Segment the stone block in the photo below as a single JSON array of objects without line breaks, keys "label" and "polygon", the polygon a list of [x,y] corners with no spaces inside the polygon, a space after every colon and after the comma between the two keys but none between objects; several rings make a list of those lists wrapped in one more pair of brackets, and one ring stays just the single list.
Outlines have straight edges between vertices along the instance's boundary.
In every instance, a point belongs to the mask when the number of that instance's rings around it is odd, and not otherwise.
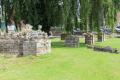
[{"label": "stone block", "polygon": [[19,56],[28,55],[35,55],[42,54],[46,54],[51,52],[51,42],[48,38],[47,34],[43,32],[35,31],[30,31],[32,32],[24,33],[12,33],[12,36],[11,34],[7,34],[3,36],[0,36],[0,53],[15,55]]},{"label": "stone block", "polygon": [[79,37],[78,36],[70,35],[66,37],[65,41],[65,45],[68,47],[79,47]]}]

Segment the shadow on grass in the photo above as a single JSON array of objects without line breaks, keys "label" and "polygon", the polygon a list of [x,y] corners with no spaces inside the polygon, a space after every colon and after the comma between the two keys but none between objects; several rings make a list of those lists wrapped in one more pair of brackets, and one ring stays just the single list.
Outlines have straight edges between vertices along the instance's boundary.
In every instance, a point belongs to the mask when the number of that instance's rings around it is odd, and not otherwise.
[{"label": "shadow on grass", "polygon": [[64,42],[52,42],[52,48],[61,48],[65,47],[65,46]]},{"label": "shadow on grass", "polygon": [[79,43],[79,48],[83,48],[87,46],[86,45],[85,43]]},{"label": "shadow on grass", "polygon": [[[66,47],[64,42],[52,42],[52,48],[68,48]],[[79,43],[79,48],[83,48],[86,47],[85,43]]]}]

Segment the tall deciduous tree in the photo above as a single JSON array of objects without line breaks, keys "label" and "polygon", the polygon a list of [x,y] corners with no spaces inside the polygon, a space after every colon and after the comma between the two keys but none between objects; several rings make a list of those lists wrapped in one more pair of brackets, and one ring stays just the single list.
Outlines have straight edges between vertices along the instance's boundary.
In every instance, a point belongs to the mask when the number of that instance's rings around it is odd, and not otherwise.
[{"label": "tall deciduous tree", "polygon": [[[28,20],[30,24],[34,25],[34,29],[37,29],[37,25],[40,24],[43,26],[42,30],[48,33],[49,33],[50,27],[53,26],[61,26],[65,28],[66,32],[72,33],[73,28],[78,27],[80,27],[81,30],[86,32],[91,31],[97,31],[99,34],[101,26],[108,25],[112,28],[112,31],[114,31],[114,27],[116,20],[116,15],[119,10],[120,0],[2,0],[2,7],[5,13],[5,20],[11,19],[15,21],[17,24],[20,20],[24,19]],[[80,26],[79,24],[79,20],[81,20],[80,22]]]}]

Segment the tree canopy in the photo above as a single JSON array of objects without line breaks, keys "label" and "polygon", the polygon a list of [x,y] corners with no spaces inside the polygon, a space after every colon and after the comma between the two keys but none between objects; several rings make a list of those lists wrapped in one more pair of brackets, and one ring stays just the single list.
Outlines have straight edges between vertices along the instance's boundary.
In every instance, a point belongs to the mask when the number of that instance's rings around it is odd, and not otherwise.
[{"label": "tree canopy", "polygon": [[[28,22],[34,26],[34,29],[37,29],[37,25],[39,25],[39,24],[43,26],[43,31],[48,32],[49,32],[51,26],[55,26],[62,27],[64,28],[66,32],[71,33],[74,27],[75,28],[80,28],[82,31],[87,32],[91,31],[89,32],[95,31],[100,32],[100,27],[106,25],[108,25],[114,32],[114,27],[116,23],[116,16],[118,11],[119,13],[120,0],[1,0],[2,12],[3,17],[6,22],[12,19],[13,20],[15,21],[16,25],[20,22],[19,21],[23,19],[28,20]],[[7,23],[6,24],[7,26]]]}]

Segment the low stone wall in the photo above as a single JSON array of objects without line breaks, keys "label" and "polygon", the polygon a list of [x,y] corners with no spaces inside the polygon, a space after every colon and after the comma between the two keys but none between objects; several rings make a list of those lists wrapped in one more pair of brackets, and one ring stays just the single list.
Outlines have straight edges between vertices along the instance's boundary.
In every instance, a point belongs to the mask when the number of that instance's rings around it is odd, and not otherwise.
[{"label": "low stone wall", "polygon": [[35,55],[42,54],[50,53],[51,51],[51,41],[49,40],[44,41],[40,40],[42,41],[24,41],[23,44],[23,54],[26,55],[31,54]]},{"label": "low stone wall", "polygon": [[0,40],[0,53],[4,53],[8,54],[6,53],[13,54],[18,54],[20,50],[19,49],[19,42],[18,41],[10,40]]},{"label": "low stone wall", "polygon": [[79,47],[79,37],[78,36],[70,35],[66,37],[65,41],[65,45],[68,47]]},{"label": "low stone wall", "polygon": [[30,55],[46,54],[51,52],[51,42],[48,37],[46,33],[37,31],[30,31],[32,32],[24,33],[16,33],[1,35],[0,38],[0,53],[15,55],[17,56]]}]

